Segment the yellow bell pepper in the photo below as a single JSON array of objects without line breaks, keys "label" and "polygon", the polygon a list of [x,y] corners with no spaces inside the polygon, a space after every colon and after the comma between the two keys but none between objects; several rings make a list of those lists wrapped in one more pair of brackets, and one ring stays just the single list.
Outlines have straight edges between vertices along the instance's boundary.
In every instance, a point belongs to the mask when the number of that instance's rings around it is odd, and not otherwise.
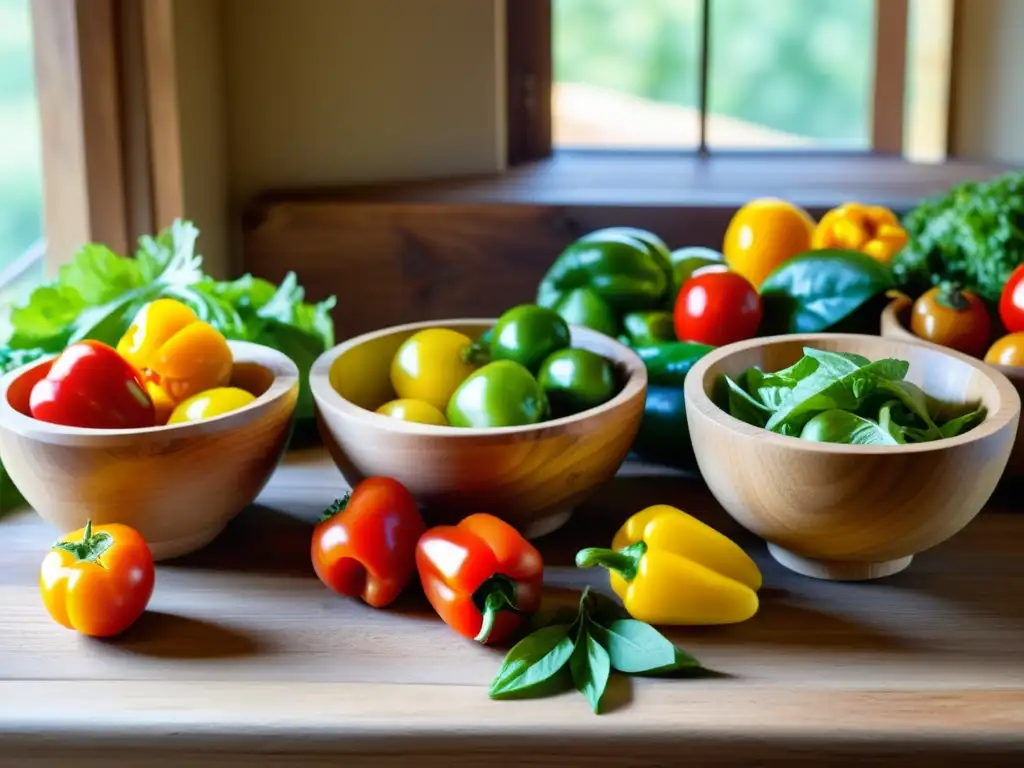
[{"label": "yellow bell pepper", "polygon": [[609,569],[611,586],[632,618],[652,624],[673,625],[710,625],[742,622],[753,616],[759,608],[758,591],[762,584],[762,576],[756,564],[737,544],[713,528],[680,510],[667,505],[655,505],[636,513],[624,523],[614,537],[611,549],[589,548],[580,551],[575,558],[577,566],[584,568],[600,565]]},{"label": "yellow bell pepper", "polygon": [[867,206],[852,201],[828,211],[817,225],[812,236],[812,249],[836,248],[860,251],[883,263],[887,263],[908,243],[908,236],[893,211],[881,206]]}]

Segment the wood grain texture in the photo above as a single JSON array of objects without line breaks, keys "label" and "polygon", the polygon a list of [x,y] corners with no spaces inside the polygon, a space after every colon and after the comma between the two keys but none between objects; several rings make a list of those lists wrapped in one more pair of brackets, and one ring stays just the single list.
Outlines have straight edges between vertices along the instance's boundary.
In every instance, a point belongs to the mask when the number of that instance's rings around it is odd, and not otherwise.
[{"label": "wood grain texture", "polygon": [[156,560],[184,555],[205,545],[221,531],[226,523],[254,500],[270,478],[286,447],[298,393],[298,372],[293,362],[278,351],[245,342],[229,342],[235,361],[231,384],[256,394],[257,400],[242,409],[211,419],[187,424],[131,430],[76,429],[38,421],[27,415],[30,389],[49,370],[49,359],[11,373],[0,380],[0,459],[20,491],[52,528],[51,535],[65,534],[83,527],[90,518],[94,524],[121,522],[136,528],[145,537]]},{"label": "wood grain texture", "polygon": [[916,557],[914,567],[883,582],[850,584],[805,579],[775,564],[759,541],[734,523],[700,482],[631,463],[563,529],[537,542],[546,562],[545,579],[549,603],[574,600],[585,583],[607,590],[606,576],[572,567],[572,555],[582,545],[607,542],[627,515],[651,503],[674,503],[737,539],[757,561],[766,578],[761,609],[752,620],[734,626],[664,630],[720,676],[710,679],[613,679],[606,700],[607,713],[596,718],[577,693],[521,702],[491,702],[485,693],[502,653],[464,640],[439,622],[416,587],[385,611],[334,596],[319,583],[308,562],[312,522],[346,485],[325,452],[291,453],[254,506],[238,516],[209,548],[159,567],[151,610],[122,638],[93,643],[50,622],[38,598],[37,570],[52,533],[31,511],[15,512],[0,522],[6,544],[0,562],[0,765],[34,768],[73,758],[75,765],[179,765],[188,757],[225,766],[424,765],[640,766],[663,765],[904,765],[913,760],[930,765],[1012,765],[1024,758],[1024,667],[1018,661],[1023,636],[1024,520],[995,504],[954,538]]},{"label": "wood grain texture", "polygon": [[[828,579],[858,580],[887,576],[909,565],[911,557],[948,539],[970,522],[980,511],[993,492],[1007,463],[1020,418],[1020,398],[1010,381],[990,367],[967,355],[911,340],[844,334],[802,334],[754,339],[716,349],[700,360],[688,374],[685,386],[688,425],[700,473],[721,505],[746,528],[770,542],[782,563],[805,574]],[[862,355],[873,361],[889,357],[910,362],[906,381],[916,384],[934,400],[971,409],[981,404],[987,408],[986,420],[967,433],[940,441],[894,446],[871,446],[818,443],[780,435],[733,418],[712,400],[723,374],[736,379],[751,366],[774,372],[799,361],[805,347]]]},{"label": "wood grain texture", "polygon": [[[377,408],[395,397],[389,378],[391,361],[402,343],[415,332],[436,326],[429,321],[385,329],[349,340],[321,356],[309,374],[322,438],[347,482],[353,485],[365,477],[379,475],[394,477],[404,484],[424,507],[429,522],[456,522],[464,516],[483,509],[505,519],[531,538],[547,534],[564,524],[577,506],[613,477],[626,457],[638,431],[646,397],[647,372],[641,359],[631,350],[607,336],[582,327],[571,327],[572,346],[591,350],[613,362],[623,387],[611,401],[582,413],[533,425],[492,429],[441,427],[400,421],[375,414]],[[439,326],[457,330],[473,340],[495,324],[493,319],[444,321]]]},{"label": "wood grain texture", "polygon": [[[913,302],[908,296],[895,297],[883,310],[881,317],[881,335],[890,338],[917,341],[923,341],[909,329],[910,312]],[[1013,448],[1002,478],[1007,481],[1017,481],[1024,477],[1024,431],[1018,429]],[[1024,399],[1024,368],[985,363],[1003,374],[1013,385],[1020,396]]]}]

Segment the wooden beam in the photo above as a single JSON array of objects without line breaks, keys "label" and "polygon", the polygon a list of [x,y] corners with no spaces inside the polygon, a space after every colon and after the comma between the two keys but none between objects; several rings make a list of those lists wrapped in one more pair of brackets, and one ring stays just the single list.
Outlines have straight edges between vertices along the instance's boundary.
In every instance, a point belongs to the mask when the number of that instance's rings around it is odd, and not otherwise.
[{"label": "wooden beam", "polygon": [[876,35],[875,48],[874,96],[872,107],[871,144],[874,152],[882,154],[902,155],[903,146],[904,104],[905,95],[908,27],[908,0],[875,0]]},{"label": "wooden beam", "polygon": [[552,151],[552,41],[551,0],[507,0],[506,5],[506,76],[508,164],[513,165],[549,157]]}]

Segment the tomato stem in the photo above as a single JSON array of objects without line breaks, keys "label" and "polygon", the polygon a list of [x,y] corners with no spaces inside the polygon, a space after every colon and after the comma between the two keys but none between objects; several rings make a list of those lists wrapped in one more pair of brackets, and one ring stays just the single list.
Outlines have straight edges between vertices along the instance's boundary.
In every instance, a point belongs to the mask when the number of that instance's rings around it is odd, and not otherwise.
[{"label": "tomato stem", "polygon": [[597,566],[602,566],[618,573],[624,580],[629,581],[635,578],[639,570],[641,560],[647,550],[647,544],[643,541],[639,541],[633,544],[618,550],[603,548],[586,548],[577,553],[575,560],[577,567],[586,568]]},{"label": "tomato stem", "polygon": [[334,501],[321,515],[318,522],[324,522],[334,517],[344,511],[351,499],[351,492],[347,492],[343,497]]},{"label": "tomato stem", "polygon": [[939,291],[936,297],[936,301],[943,306],[958,312],[966,310],[969,306],[969,302],[963,292],[962,287],[959,283],[950,281],[944,281],[939,284]]},{"label": "tomato stem", "polygon": [[93,534],[92,529],[91,519],[87,521],[81,541],[59,540],[51,548],[69,552],[80,562],[92,562],[102,566],[99,557],[114,544],[114,538],[108,533],[103,531]]},{"label": "tomato stem", "polygon": [[473,600],[482,615],[482,623],[480,631],[474,639],[479,642],[486,643],[489,638],[498,614],[505,609],[517,612],[515,583],[508,577],[502,574],[496,574],[484,582],[476,591],[473,596]]}]

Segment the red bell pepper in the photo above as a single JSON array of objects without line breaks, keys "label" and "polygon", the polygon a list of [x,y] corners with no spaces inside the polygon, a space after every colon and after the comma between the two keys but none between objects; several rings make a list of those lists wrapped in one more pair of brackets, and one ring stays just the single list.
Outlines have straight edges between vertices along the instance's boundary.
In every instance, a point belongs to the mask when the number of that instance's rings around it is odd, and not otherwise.
[{"label": "red bell pepper", "polygon": [[311,545],[311,557],[315,572],[324,584],[338,594],[361,598],[369,605],[380,609],[395,600],[411,580],[415,570],[415,555],[416,543],[426,527],[413,496],[402,484],[392,478],[370,477],[357,484],[352,492],[331,506],[314,529]]},{"label": "red bell pepper", "polygon": [[141,373],[111,347],[98,341],[87,340],[75,343],[67,347],[53,363],[45,377],[36,383],[30,392],[30,413],[36,419],[66,426],[99,429],[145,428],[156,424],[155,410]]},{"label": "red bell pepper", "polygon": [[457,525],[434,527],[421,536],[416,549],[416,562],[424,592],[434,609],[448,625],[463,636],[485,643],[499,643],[514,633],[529,615],[539,608],[542,595],[543,561],[539,552],[511,525],[489,514],[479,513],[468,516]]}]

